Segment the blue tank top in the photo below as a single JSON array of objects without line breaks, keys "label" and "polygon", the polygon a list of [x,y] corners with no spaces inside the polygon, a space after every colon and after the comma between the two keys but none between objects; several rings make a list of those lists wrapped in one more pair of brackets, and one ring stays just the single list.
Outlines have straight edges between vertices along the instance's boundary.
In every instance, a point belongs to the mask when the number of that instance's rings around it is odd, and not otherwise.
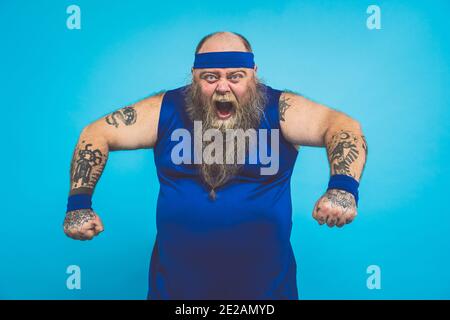
[{"label": "blue tank top", "polygon": [[279,171],[274,175],[260,175],[260,168],[265,166],[258,160],[258,164],[245,164],[237,174],[223,186],[216,189],[217,195],[215,200],[210,200],[209,191],[194,164],[174,164],[171,158],[172,148],[180,141],[172,141],[171,134],[176,129],[185,128],[193,134],[193,125],[185,109],[184,94],[185,86],[166,92],[162,102],[158,130],[158,138],[153,152],[160,185],[156,216],[157,234],[150,262],[148,299],[163,300],[233,300],[298,299],[296,279],[296,263],[290,241],[292,225],[292,213],[290,180],[298,151],[282,137],[279,122],[278,102],[281,92],[266,85],[267,100],[259,129],[279,129]]}]

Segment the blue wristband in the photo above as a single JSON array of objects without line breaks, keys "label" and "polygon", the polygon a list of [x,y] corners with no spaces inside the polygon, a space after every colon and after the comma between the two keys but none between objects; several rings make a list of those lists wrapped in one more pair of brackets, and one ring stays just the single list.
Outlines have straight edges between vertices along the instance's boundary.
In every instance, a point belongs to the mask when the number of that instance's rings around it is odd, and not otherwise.
[{"label": "blue wristband", "polygon": [[75,210],[84,209],[93,209],[91,208],[92,204],[92,200],[91,202],[92,195],[86,194],[75,194],[77,195],[73,195],[69,196],[67,206],[67,212]]},{"label": "blue wristband", "polygon": [[331,176],[328,185],[327,191],[331,189],[338,189],[346,191],[350,193],[354,196],[356,204],[356,207],[358,204],[359,196],[358,192],[359,182],[352,177],[350,176],[339,174],[338,174]]}]

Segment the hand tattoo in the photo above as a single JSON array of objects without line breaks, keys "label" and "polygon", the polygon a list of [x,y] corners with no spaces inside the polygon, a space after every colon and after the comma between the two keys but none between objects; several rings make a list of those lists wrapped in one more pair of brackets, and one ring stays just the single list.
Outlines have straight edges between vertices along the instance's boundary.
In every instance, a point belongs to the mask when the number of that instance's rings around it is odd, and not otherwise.
[{"label": "hand tattoo", "polygon": [[67,231],[71,229],[76,229],[77,231],[81,230],[82,226],[86,223],[95,219],[96,215],[94,213],[91,209],[82,209],[78,210],[75,210],[67,212],[64,221],[64,230]]},{"label": "hand tattoo", "polygon": [[328,199],[330,204],[333,208],[337,207],[343,209],[344,214],[345,213],[350,210],[355,210],[356,206],[356,204],[354,196],[350,193],[342,190],[336,189],[329,189],[325,194],[326,199]]}]

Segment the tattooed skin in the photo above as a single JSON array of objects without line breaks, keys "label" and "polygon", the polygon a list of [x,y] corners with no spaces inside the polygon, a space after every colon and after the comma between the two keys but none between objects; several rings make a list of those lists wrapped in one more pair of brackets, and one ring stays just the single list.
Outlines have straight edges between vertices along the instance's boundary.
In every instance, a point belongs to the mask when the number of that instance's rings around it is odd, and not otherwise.
[{"label": "tattooed skin", "polygon": [[109,115],[105,117],[106,122],[111,125],[115,126],[117,129],[119,126],[119,121],[125,125],[128,126],[134,124],[136,121],[136,112],[133,106],[128,106],[116,111]]},{"label": "tattooed skin", "polygon": [[288,102],[289,98],[281,97],[281,99],[279,102],[279,117],[280,121],[285,121],[284,115],[287,109],[291,106]]},{"label": "tattooed skin", "polygon": [[354,197],[351,193],[342,190],[334,189],[329,189],[325,194],[326,199],[328,199],[331,205],[331,207],[338,207],[342,209],[345,214],[348,210],[352,210],[356,208],[356,203]]},{"label": "tattooed skin", "polygon": [[94,188],[94,187],[102,172],[105,164],[105,157],[99,149],[92,150],[92,144],[85,144],[85,141],[83,140],[78,150],[75,151],[71,167],[72,172],[71,176],[73,185],[72,184],[72,189],[83,187],[88,188]]},{"label": "tattooed skin", "polygon": [[81,209],[79,210],[75,210],[67,212],[64,222],[64,230],[67,231],[73,229],[80,231],[83,225],[86,223],[95,219],[95,215],[91,209]]},{"label": "tattooed skin", "polygon": [[360,142],[359,141],[364,139],[359,136],[347,131],[340,131],[340,132],[332,136],[331,140],[327,146],[332,172],[334,174],[343,174],[348,175],[354,177],[350,170],[350,165],[359,157],[359,152],[357,147]]},{"label": "tattooed skin", "polygon": [[366,158],[367,160],[368,152],[368,148],[365,136],[363,136],[365,135],[361,136],[362,140],[362,146],[365,151]]}]

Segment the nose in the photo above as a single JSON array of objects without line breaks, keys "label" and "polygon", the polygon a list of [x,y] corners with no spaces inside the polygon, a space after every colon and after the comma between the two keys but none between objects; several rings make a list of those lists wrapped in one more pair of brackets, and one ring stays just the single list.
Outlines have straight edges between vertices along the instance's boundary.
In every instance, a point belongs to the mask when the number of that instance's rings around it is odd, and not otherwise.
[{"label": "nose", "polygon": [[216,91],[218,94],[225,95],[231,91],[229,86],[226,80],[219,80],[216,89]]}]

